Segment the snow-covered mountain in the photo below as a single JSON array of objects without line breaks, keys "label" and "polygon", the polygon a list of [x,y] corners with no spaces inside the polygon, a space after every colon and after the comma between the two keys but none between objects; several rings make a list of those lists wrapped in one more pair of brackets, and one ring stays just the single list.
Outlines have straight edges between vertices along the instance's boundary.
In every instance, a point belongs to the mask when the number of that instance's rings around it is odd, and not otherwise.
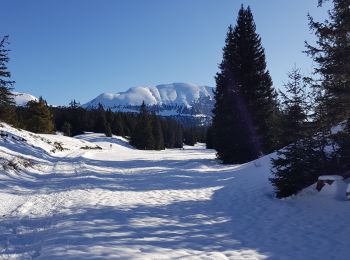
[{"label": "snow-covered mountain", "polygon": [[30,101],[38,101],[38,98],[30,94],[17,92],[12,92],[14,95],[14,99],[16,106],[24,106]]},{"label": "snow-covered mountain", "polygon": [[171,84],[164,84],[151,87],[147,86],[133,87],[124,92],[115,93],[104,93],[82,106],[85,108],[90,109],[95,108],[100,104],[106,109],[110,108],[113,111],[134,112],[138,112],[143,100],[150,110],[151,110],[162,116],[169,116],[178,117],[183,119],[186,118],[192,120],[199,121],[203,123],[210,121],[212,108],[214,103],[213,92],[213,88],[208,86],[202,86],[186,83],[175,83]]}]

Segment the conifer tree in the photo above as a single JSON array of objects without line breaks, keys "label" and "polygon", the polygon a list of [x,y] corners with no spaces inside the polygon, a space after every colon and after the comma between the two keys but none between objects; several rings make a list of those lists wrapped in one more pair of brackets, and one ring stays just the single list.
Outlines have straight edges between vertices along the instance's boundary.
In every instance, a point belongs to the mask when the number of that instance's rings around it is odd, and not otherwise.
[{"label": "conifer tree", "polygon": [[67,109],[68,114],[66,116],[65,121],[68,121],[71,126],[71,134],[72,136],[76,135],[81,134],[85,131],[87,131],[86,127],[88,119],[86,118],[86,114],[85,110],[81,107],[79,102],[74,99],[69,103],[69,107]]},{"label": "conifer tree", "polygon": [[165,148],[163,132],[161,125],[160,118],[155,115],[153,115],[152,118],[152,128],[154,140],[154,149],[157,150],[164,150]]},{"label": "conifer tree", "polygon": [[[286,93],[280,91],[282,111],[281,120],[281,141],[283,145],[287,145],[298,139],[303,138],[307,135],[307,111],[311,111],[308,95],[306,90],[307,88],[306,84],[300,71],[297,67],[294,67],[288,75],[289,80],[284,86]],[[300,136],[303,129],[305,129],[304,133]],[[295,129],[299,129],[299,131],[295,131]]]},{"label": "conifer tree", "polygon": [[[325,122],[328,126],[343,120],[347,117],[350,117],[350,28],[350,13],[349,0],[332,0],[333,4],[333,8],[329,12],[329,18],[323,22],[316,22],[309,14],[309,21],[310,29],[316,34],[317,40],[315,47],[307,43],[306,44],[307,49],[306,53],[311,56],[316,65],[314,72],[318,78],[318,83],[314,85],[319,89],[322,102],[323,109],[326,114],[325,119],[330,122]],[[320,7],[325,0],[319,0]]]},{"label": "conifer tree", "polygon": [[123,118],[122,118],[120,113],[116,113],[118,114],[115,117],[114,115],[113,121],[111,126],[112,130],[112,133],[119,136],[124,136],[126,135],[124,131],[124,129]]},{"label": "conifer tree", "polygon": [[135,128],[133,132],[132,133],[130,143],[137,148],[143,150],[150,150],[154,149],[154,141],[151,122],[150,116],[147,110],[145,103],[143,102],[140,108],[140,112],[137,119],[137,123]]},{"label": "conifer tree", "polygon": [[107,120],[106,119],[106,114],[104,108],[100,103],[95,111],[96,115],[96,118],[94,124],[94,132],[99,133],[105,133],[106,129]]},{"label": "conifer tree", "polygon": [[256,28],[250,8],[245,9],[242,5],[238,15],[237,24],[234,29],[230,26],[227,33],[226,44],[223,50],[223,60],[219,67],[220,71],[216,77],[216,86],[215,97],[216,103],[213,112],[213,132],[215,148],[219,159],[226,163],[241,163],[255,159],[262,153],[271,151],[276,146],[274,143],[274,117],[277,107],[275,90],[272,87],[272,81],[266,66],[264,50],[262,46],[260,37],[256,32]]},{"label": "conifer tree", "polygon": [[311,184],[316,181],[319,173],[317,171],[318,167],[312,166],[313,162],[319,157],[318,150],[314,149],[316,140],[311,134],[307,124],[309,105],[307,102],[307,96],[304,83],[299,69],[295,68],[288,74],[289,82],[285,84],[287,94],[281,92],[283,109],[283,121],[282,136],[284,136],[284,142],[287,146],[277,152],[277,158],[272,160],[272,172],[274,176],[270,180],[275,188],[277,197],[280,198],[290,196],[295,194],[303,188]]},{"label": "conifer tree", "polygon": [[[338,138],[347,134],[346,132],[334,134],[331,129],[340,122],[350,118],[350,18],[350,4],[349,0],[332,0],[332,9],[328,12],[329,18],[322,22],[316,22],[309,14],[309,22],[310,28],[315,34],[317,38],[315,46],[306,43],[307,50],[306,53],[311,56],[316,65],[314,69],[315,76],[312,82],[316,95],[314,113],[314,126],[317,133],[317,138],[316,149],[319,149],[321,161],[319,162],[315,159],[314,165],[323,165],[323,173],[327,174],[329,172],[339,169],[338,174],[345,175],[350,169],[345,170],[346,163],[341,156],[347,157],[346,152],[342,151],[342,148],[337,149],[338,146],[347,147],[346,143],[343,138]],[[320,0],[319,7],[326,1]]]},{"label": "conifer tree", "polygon": [[251,118],[253,130],[251,130],[253,135],[251,138],[256,139],[259,151],[265,153],[270,152],[276,147],[274,137],[276,109],[277,109],[276,97],[276,93],[272,85],[272,81],[266,63],[265,52],[261,42],[261,38],[256,32],[256,27],[250,7],[244,9],[242,5],[237,21],[237,25],[233,33],[233,42],[234,46],[232,60],[233,73],[237,87],[237,92],[241,95],[247,110],[247,115]]},{"label": "conifer tree", "polygon": [[114,115],[110,108],[108,108],[105,113],[106,121],[108,123],[111,125],[113,121],[114,117]]},{"label": "conifer tree", "polygon": [[5,48],[8,43],[8,36],[4,36],[0,41],[0,120],[2,120],[11,123],[15,123],[16,114],[15,113],[15,104],[13,100],[14,96],[11,92],[13,88],[14,81],[9,80],[12,74],[8,71],[7,64],[9,60],[8,54],[9,50]]},{"label": "conifer tree", "polygon": [[70,123],[66,121],[65,121],[62,127],[62,130],[65,136],[69,136],[73,135],[71,133],[72,127]]},{"label": "conifer tree", "polygon": [[53,116],[46,102],[41,96],[38,101],[29,101],[26,106],[27,110],[27,112],[26,129],[32,132],[37,133],[52,133],[54,129],[53,118]]},{"label": "conifer tree", "polygon": [[112,132],[110,124],[107,122],[106,121],[105,128],[105,133],[106,137],[112,137]]},{"label": "conifer tree", "polygon": [[211,125],[207,130],[206,135],[206,148],[209,149],[214,149],[215,146],[213,140],[214,142],[213,133],[213,129]]}]

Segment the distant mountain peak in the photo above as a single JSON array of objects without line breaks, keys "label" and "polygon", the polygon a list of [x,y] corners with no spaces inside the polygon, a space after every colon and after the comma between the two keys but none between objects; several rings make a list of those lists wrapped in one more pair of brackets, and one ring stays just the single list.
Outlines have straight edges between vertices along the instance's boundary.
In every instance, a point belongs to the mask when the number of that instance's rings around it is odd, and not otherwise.
[{"label": "distant mountain peak", "polygon": [[196,121],[211,118],[211,112],[214,102],[213,88],[208,86],[200,86],[188,83],[173,83],[171,84],[163,84],[155,86],[143,86],[133,87],[124,92],[114,93],[103,93],[85,104],[81,106],[88,109],[96,108],[100,104],[106,109],[111,109],[112,111],[129,112],[139,112],[139,106],[144,102],[154,112],[159,115],[177,117],[195,118]]},{"label": "distant mountain peak", "polygon": [[30,94],[17,92],[12,92],[14,95],[14,99],[16,106],[26,106],[26,104],[30,101],[38,101],[38,98]]},{"label": "distant mountain peak", "polygon": [[97,107],[100,102],[105,108],[112,108],[120,106],[140,106],[144,100],[146,105],[152,106],[153,105],[180,105],[189,108],[198,100],[204,97],[208,97],[209,99],[213,99],[213,88],[206,86],[199,86],[187,83],[174,83],[170,84],[163,84],[152,87],[144,86],[133,87],[124,92],[115,93],[104,93],[87,103],[83,105],[83,107],[90,108]]}]

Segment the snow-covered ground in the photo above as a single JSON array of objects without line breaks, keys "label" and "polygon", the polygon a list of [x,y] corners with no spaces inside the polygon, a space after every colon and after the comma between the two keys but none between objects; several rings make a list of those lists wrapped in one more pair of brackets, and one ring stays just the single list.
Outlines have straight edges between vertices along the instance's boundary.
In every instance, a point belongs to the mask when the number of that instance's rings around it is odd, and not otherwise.
[{"label": "snow-covered ground", "polygon": [[257,161],[242,165],[222,166],[216,161],[214,151],[205,149],[201,146],[162,151],[138,151],[129,146],[126,141],[119,137],[107,138],[99,134],[88,134],[72,138],[50,135],[37,135],[14,129],[2,123],[0,135],[0,167],[0,259],[147,259],[344,259],[349,259],[350,251],[349,229],[350,204],[345,199],[346,185],[334,189],[330,186],[318,193],[311,187],[298,196],[285,200],[278,200],[273,197],[273,191],[269,181],[269,155]]}]

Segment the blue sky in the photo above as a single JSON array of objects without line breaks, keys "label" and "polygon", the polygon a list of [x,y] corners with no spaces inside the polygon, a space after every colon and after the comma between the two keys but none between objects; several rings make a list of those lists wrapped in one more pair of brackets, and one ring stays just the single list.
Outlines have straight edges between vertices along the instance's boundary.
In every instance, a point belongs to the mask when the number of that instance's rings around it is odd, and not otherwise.
[{"label": "blue sky", "polygon": [[0,24],[1,24],[0,36],[10,34],[11,50],[9,67],[16,82],[15,90],[45,97],[49,103],[62,105],[67,104],[74,98],[83,103],[88,101],[103,92],[119,92],[135,86],[177,82],[189,82],[197,84],[215,86],[214,77],[221,59],[228,24],[235,24],[236,16],[241,3],[251,6],[257,26],[257,31],[261,36],[266,52],[268,66],[276,88],[281,88],[286,78],[286,73],[296,64],[308,74],[311,70],[311,61],[303,52],[305,39],[310,41],[314,39],[308,28],[307,12],[319,19],[325,18],[326,8],[317,8],[317,0],[214,0],[85,0],[0,0],[1,6]]}]

